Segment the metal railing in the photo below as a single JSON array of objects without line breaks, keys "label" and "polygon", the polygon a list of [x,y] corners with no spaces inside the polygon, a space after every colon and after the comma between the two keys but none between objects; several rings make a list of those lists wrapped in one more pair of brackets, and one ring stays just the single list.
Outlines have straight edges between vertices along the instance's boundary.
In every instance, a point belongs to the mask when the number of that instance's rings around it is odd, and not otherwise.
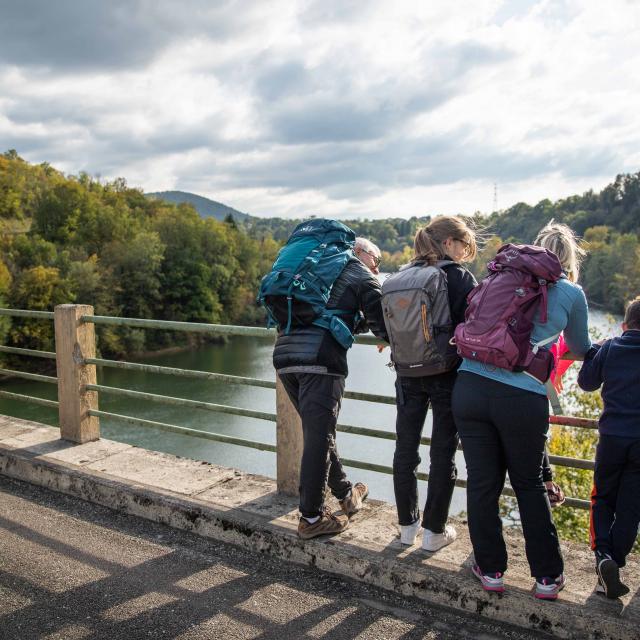
[{"label": "metal railing", "polygon": [[[148,428],[281,454],[276,445],[109,412],[97,409],[97,396],[103,394],[241,416],[278,423],[279,414],[232,406],[107,386],[90,381],[77,390],[78,394],[95,394],[95,404],[86,408],[86,416],[97,420],[101,418]],[[244,336],[275,339],[275,330],[261,328],[143,319],[96,316],[86,313],[77,316],[77,325],[110,325],[233,336]],[[115,368],[125,370],[214,381],[272,389],[278,388],[276,382],[254,378],[202,371],[97,358],[90,354],[78,359],[76,352],[74,366]],[[337,424],[337,432],[388,440],[396,440],[395,432],[353,425]],[[597,429],[597,421],[591,419],[552,415],[549,422],[553,425],[591,429]],[[550,463],[574,469],[593,470],[595,461],[576,458],[549,455]],[[34,319],[63,321],[52,312],[0,309],[0,315]],[[344,398],[390,405],[395,405],[395,397],[369,393],[346,391]],[[365,461],[341,458],[345,466],[392,475],[392,467]],[[57,357],[57,353],[12,347],[0,346],[0,353],[52,359]],[[0,390],[0,397],[28,402],[59,409],[59,402]],[[1,369],[0,375],[12,376],[57,385],[58,377]],[[566,506],[587,509],[590,501],[576,497],[567,497]],[[380,344],[379,340],[372,336],[357,336],[356,341],[360,344]],[[431,441],[430,437],[422,437],[420,443],[429,446]],[[428,481],[428,474],[421,472],[416,475],[421,480]],[[511,496],[515,495],[510,487],[506,486],[503,493]],[[467,483],[463,480],[456,480],[456,486],[464,488]],[[62,356],[59,352],[57,365],[60,372]]]}]

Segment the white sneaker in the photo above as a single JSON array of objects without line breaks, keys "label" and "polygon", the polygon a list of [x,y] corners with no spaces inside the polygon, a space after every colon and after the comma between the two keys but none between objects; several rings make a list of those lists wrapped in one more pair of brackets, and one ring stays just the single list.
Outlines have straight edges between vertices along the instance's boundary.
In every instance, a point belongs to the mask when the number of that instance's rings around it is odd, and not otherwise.
[{"label": "white sneaker", "polygon": [[450,544],[455,541],[457,537],[457,533],[454,527],[450,525],[446,525],[443,533],[435,533],[426,528],[424,532],[422,544],[422,549],[430,552],[434,552]]},{"label": "white sneaker", "polygon": [[400,538],[401,544],[411,546],[415,544],[417,535],[419,534],[422,529],[420,518],[413,523],[414,524],[408,525],[400,525],[401,534]]}]

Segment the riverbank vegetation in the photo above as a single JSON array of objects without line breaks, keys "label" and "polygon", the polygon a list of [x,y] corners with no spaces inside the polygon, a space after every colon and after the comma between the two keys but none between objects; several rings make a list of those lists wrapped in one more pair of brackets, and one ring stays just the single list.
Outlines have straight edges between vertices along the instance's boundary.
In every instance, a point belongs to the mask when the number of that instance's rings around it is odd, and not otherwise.
[{"label": "riverbank vegetation", "polygon": [[[504,242],[529,243],[533,241],[539,229],[552,219],[568,224],[583,240],[583,244],[588,253],[582,271],[581,282],[592,305],[614,313],[622,313],[625,302],[640,293],[640,173],[619,176],[598,194],[592,191],[553,202],[545,199],[534,206],[521,203],[487,216],[476,214],[469,219],[480,231],[485,240],[483,248],[471,267],[477,277],[482,277],[486,272],[486,264],[495,254],[497,248]],[[411,259],[413,238],[417,229],[431,221],[431,216],[406,218],[392,218],[373,220],[348,220],[344,221],[358,234],[369,238],[382,249],[382,271],[394,271]],[[300,221],[277,218],[253,219],[249,222],[254,237],[272,237],[279,242],[284,242],[293,228]]]},{"label": "riverbank vegetation", "polygon": [[[22,309],[51,310],[59,303],[92,304],[96,314],[212,323],[253,324],[262,319],[253,301],[260,277],[270,266],[278,249],[270,238],[253,239],[231,219],[227,222],[201,218],[190,205],[176,205],[145,197],[141,190],[128,187],[123,179],[103,183],[85,174],[67,177],[47,164],[31,165],[10,151],[0,156],[0,306]],[[157,349],[198,338],[122,327],[99,327],[99,347],[103,355],[113,355]],[[0,327],[0,342],[19,347],[53,350],[52,322],[4,318]]]},{"label": "riverbank vegetation", "polygon": [[[204,322],[259,324],[264,318],[253,302],[261,275],[267,271],[278,250],[299,220],[248,217],[245,221],[202,219],[189,204],[176,204],[144,196],[141,190],[130,188],[123,179],[104,183],[87,175],[65,176],[46,163],[34,165],[22,160],[13,150],[0,155],[0,304],[16,308],[51,309],[60,302],[92,303],[97,314]],[[591,304],[620,314],[625,301],[640,291],[640,173],[620,176],[599,193],[590,192],[553,202],[545,200],[533,206],[521,203],[487,216],[476,214],[470,219],[482,232],[485,242],[471,268],[479,278],[485,273],[485,265],[503,241],[531,242],[539,228],[552,218],[569,224],[582,237],[587,253],[581,280]],[[432,219],[420,217],[346,221],[358,234],[372,239],[383,251],[383,270],[394,271],[411,258],[414,231]],[[100,329],[100,348],[105,356],[161,348],[188,338],[122,327]],[[51,348],[52,330],[35,321],[14,321],[7,338],[12,345]],[[8,320],[0,320],[0,331],[8,332]]]}]

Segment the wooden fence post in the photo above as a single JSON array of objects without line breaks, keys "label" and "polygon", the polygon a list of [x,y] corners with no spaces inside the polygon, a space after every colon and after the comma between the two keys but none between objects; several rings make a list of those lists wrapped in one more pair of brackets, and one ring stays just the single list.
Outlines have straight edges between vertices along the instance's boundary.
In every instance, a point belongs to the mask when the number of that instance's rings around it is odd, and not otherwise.
[{"label": "wooden fence post", "polygon": [[79,319],[84,315],[93,315],[93,307],[89,305],[78,305],[64,304],[55,307],[54,314],[59,411],[59,421],[61,432],[61,438],[78,443],[82,443],[100,439],[99,419],[88,414],[89,409],[98,410],[98,401],[97,392],[85,390],[85,384],[96,384],[96,365],[84,365],[84,358],[95,358],[95,332],[93,323],[84,323]]},{"label": "wooden fence post", "polygon": [[292,496],[297,496],[299,492],[299,480],[303,443],[303,437],[300,417],[288,396],[280,379],[276,375],[276,409],[277,413],[276,430],[277,454],[277,489],[279,493]]}]

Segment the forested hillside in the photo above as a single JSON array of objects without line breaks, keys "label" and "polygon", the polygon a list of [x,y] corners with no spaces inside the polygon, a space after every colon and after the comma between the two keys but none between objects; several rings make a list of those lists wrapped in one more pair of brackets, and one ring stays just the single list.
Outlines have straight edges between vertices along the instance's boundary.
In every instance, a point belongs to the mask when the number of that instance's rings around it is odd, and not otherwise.
[{"label": "forested hillside", "polygon": [[[103,184],[87,175],[65,176],[47,164],[31,165],[11,151],[0,156],[0,306],[37,310],[52,310],[56,304],[74,302],[94,305],[96,314],[189,321],[249,324],[256,322],[258,311],[254,303],[258,280],[274,259],[277,247],[271,239],[254,240],[234,224],[201,218],[190,205],[174,205],[155,199],[146,199],[140,190],[129,188],[123,179]],[[100,327],[99,345],[103,355],[146,350],[174,344],[187,337],[134,329]],[[51,322],[15,320],[10,328],[7,319],[0,319],[0,343],[49,350],[53,349]]]},{"label": "forested hillside", "polygon": [[221,221],[230,216],[237,222],[241,222],[247,220],[248,214],[240,212],[233,208],[221,203],[199,195],[182,191],[165,191],[161,192],[144,193],[147,198],[158,199],[175,204],[191,204],[198,213],[203,217],[212,217]]},{"label": "forested hillside", "polygon": [[[583,245],[588,253],[580,279],[591,304],[618,313],[622,312],[625,301],[640,294],[640,173],[621,175],[599,193],[589,192],[553,202],[545,199],[534,206],[520,203],[508,209],[485,216],[477,214],[470,219],[481,231],[485,240],[484,247],[471,268],[477,276],[483,276],[487,262],[503,242],[510,241],[522,243],[532,242],[540,228],[552,218],[570,225],[583,239]],[[427,217],[393,218],[374,220],[344,220],[358,234],[369,238],[379,246],[383,253],[382,270],[393,271],[410,259],[413,237],[417,228],[429,222],[431,218]],[[274,218],[260,219],[251,218],[248,223],[255,238],[272,237],[282,243],[299,221]]]},{"label": "forested hillside", "polygon": [[[280,246],[299,220],[249,218],[243,223],[201,217],[190,204],[171,204],[160,199],[146,198],[140,190],[128,187],[123,178],[105,184],[87,175],[65,176],[47,164],[31,165],[12,151],[0,155],[0,306],[50,311],[56,304],[72,302],[93,304],[96,314],[206,322],[253,324],[264,319],[254,303],[260,277],[268,270]],[[588,253],[581,279],[591,304],[620,313],[626,300],[640,293],[640,173],[620,176],[600,193],[591,192],[554,202],[545,200],[534,206],[520,204],[487,217],[473,216],[473,222],[484,230],[485,245],[472,267],[478,276],[503,241],[531,242],[539,228],[552,218],[569,224],[582,236]],[[359,234],[373,239],[383,250],[383,270],[393,270],[410,259],[412,240],[417,228],[429,222],[430,217],[346,221]],[[98,343],[104,356],[153,349],[186,341],[186,336],[124,328],[100,327]],[[54,346],[51,322],[0,319],[0,343],[50,350]]]}]

